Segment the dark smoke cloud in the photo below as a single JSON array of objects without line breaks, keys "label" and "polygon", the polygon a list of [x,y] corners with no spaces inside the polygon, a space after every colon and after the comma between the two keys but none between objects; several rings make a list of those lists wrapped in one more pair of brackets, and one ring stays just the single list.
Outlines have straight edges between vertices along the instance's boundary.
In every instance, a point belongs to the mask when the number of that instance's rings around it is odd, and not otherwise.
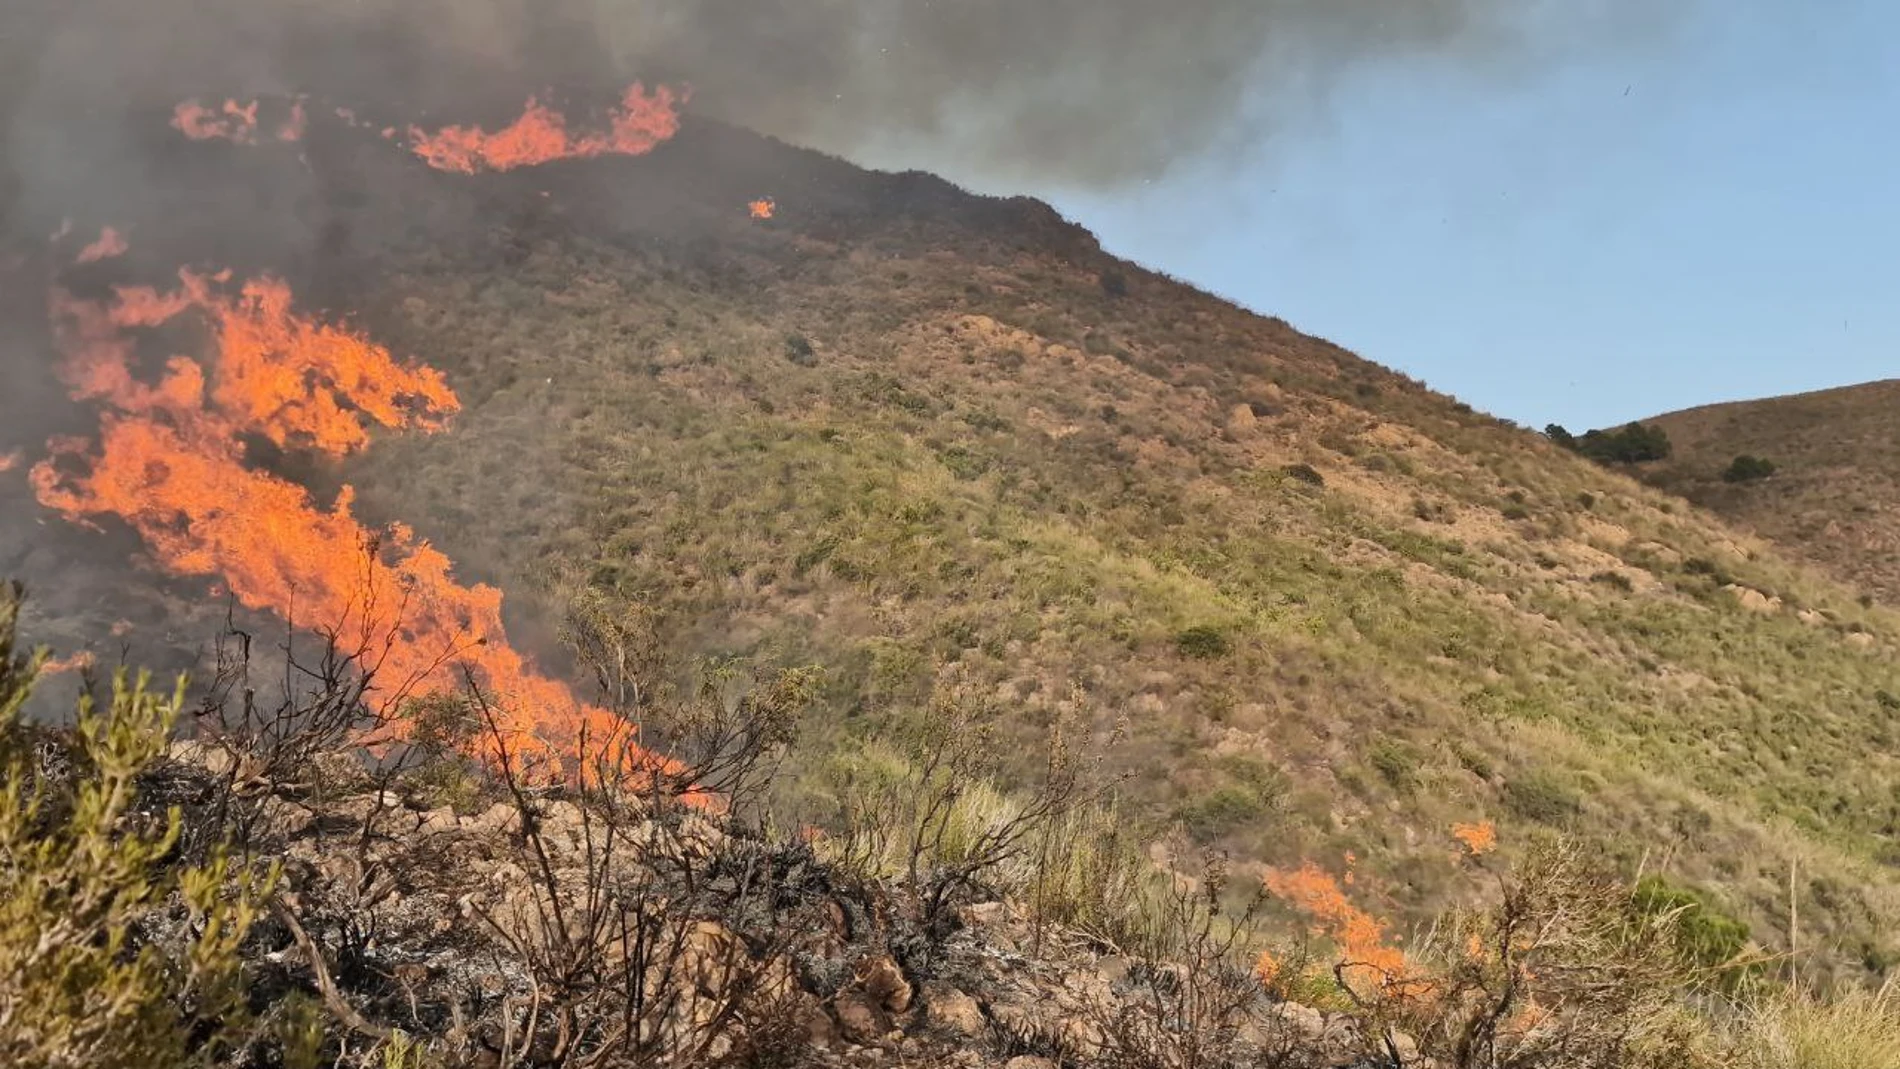
[{"label": "dark smoke cloud", "polygon": [[696,111],[845,155],[874,144],[923,146],[932,159],[955,161],[959,178],[1100,188],[1158,176],[1178,161],[1258,138],[1353,66],[1423,55],[1470,66],[1535,65],[1557,48],[1587,47],[1652,30],[1678,4],[1625,0],[1053,0],[6,0],[0,7],[0,123],[4,123],[0,208],[22,201],[47,215],[46,198],[71,200],[74,189],[136,175],[136,145],[179,97],[306,91],[346,100],[392,123],[431,114],[446,122],[503,117],[530,90],[550,86],[595,92],[631,78],[691,83]]}]

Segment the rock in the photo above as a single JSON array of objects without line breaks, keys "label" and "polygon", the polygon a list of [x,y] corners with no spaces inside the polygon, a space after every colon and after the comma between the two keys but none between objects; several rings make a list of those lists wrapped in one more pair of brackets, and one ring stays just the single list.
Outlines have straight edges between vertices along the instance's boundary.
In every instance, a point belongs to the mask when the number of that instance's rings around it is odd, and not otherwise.
[{"label": "rock", "polygon": [[1742,607],[1750,611],[1767,614],[1776,612],[1783,606],[1780,597],[1770,597],[1758,590],[1730,583],[1725,589],[1735,596]]},{"label": "rock", "polygon": [[989,926],[997,924],[1006,919],[1007,914],[1005,904],[1000,902],[973,903],[962,910],[964,922],[970,926]]},{"label": "rock", "polygon": [[1326,1031],[1327,1023],[1324,1015],[1320,1011],[1298,1003],[1286,1002],[1279,1005],[1274,1016],[1295,1034],[1310,1040],[1318,1040]]},{"label": "rock", "polygon": [[421,814],[417,828],[417,834],[424,836],[442,834],[459,830],[461,823],[452,807],[444,806],[429,810]]},{"label": "rock", "polygon": [[842,995],[834,1002],[833,1010],[843,1035],[853,1041],[863,1043],[874,1042],[885,1033],[876,1010],[864,993],[852,991]]},{"label": "rock", "polygon": [[931,982],[924,985],[923,994],[926,1019],[931,1027],[962,1036],[974,1038],[984,1034],[985,1020],[979,1004],[973,997],[957,989],[941,983]]},{"label": "rock", "polygon": [[913,996],[912,986],[892,959],[887,956],[879,956],[864,963],[859,967],[860,986],[873,1003],[892,1013],[903,1013],[909,1009]]},{"label": "rock", "polygon": [[814,998],[804,1003],[800,1011],[800,1016],[807,1033],[808,1042],[812,1047],[827,1048],[837,1041],[838,1030],[830,1015],[826,1013],[821,1005]]},{"label": "rock", "polygon": [[316,755],[311,762],[312,780],[332,792],[347,792],[366,788],[371,782],[370,774],[359,758],[347,753],[324,752]]},{"label": "rock", "polygon": [[514,805],[506,803],[496,803],[480,814],[476,815],[465,822],[465,826],[471,831],[484,834],[511,834],[520,828],[520,814]]},{"label": "rock", "polygon": [[268,836],[289,839],[300,835],[315,825],[317,818],[314,812],[303,806],[272,796],[266,796],[259,804],[259,830]]}]

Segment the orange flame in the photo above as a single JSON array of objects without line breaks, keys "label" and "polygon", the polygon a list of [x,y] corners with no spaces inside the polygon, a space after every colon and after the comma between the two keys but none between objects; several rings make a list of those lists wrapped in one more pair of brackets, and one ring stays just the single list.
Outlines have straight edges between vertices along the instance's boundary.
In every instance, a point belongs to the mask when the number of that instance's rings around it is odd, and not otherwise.
[{"label": "orange flame", "polygon": [[19,465],[23,457],[17,450],[5,453],[0,453],[0,473],[5,473],[12,470]]},{"label": "orange flame", "polygon": [[[162,568],[177,574],[222,578],[241,604],[347,629],[339,640],[378,654],[378,690],[396,695],[456,687],[465,665],[494,702],[503,742],[531,776],[565,768],[571,774],[584,737],[592,748],[628,737],[629,726],[605,710],[581,703],[563,685],[539,674],[506,640],[500,617],[501,593],[491,586],[456,584],[448,558],[400,524],[373,536],[350,513],[353,492],[345,486],[331,510],[320,510],[304,488],[244,465],[241,435],[340,456],[364,447],[371,424],[436,430],[460,405],[439,372],[397,363],[385,349],[356,334],[296,317],[287,285],[270,277],[248,282],[228,295],[229,271],[212,277],[181,270],[181,288],[165,294],[149,287],[119,288],[111,301],[89,302],[56,290],[51,301],[56,336],[65,356],[60,370],[76,399],[104,401],[100,443],[89,459],[85,441],[60,440],[30,474],[41,503],[84,525],[94,516],[118,516],[139,533]],[[198,312],[212,329],[214,356],[204,364],[174,356],[154,386],[133,377],[134,329],[155,327],[188,312]],[[639,768],[678,773],[677,764],[635,750]]]},{"label": "orange flame", "polygon": [[679,121],[677,107],[682,98],[664,85],[650,94],[637,82],[625,91],[619,107],[611,113],[609,132],[574,136],[568,131],[565,117],[530,97],[521,116],[504,129],[491,134],[476,127],[450,126],[432,134],[412,125],[408,131],[413,152],[436,169],[472,174],[481,170],[504,171],[571,158],[590,158],[608,154],[641,155],[675,135]]},{"label": "orange flame", "polygon": [[129,247],[122,235],[115,229],[109,226],[102,229],[99,239],[83,248],[77,256],[76,263],[85,264],[123,255],[128,251]]},{"label": "orange flame", "polygon": [[[219,109],[212,109],[193,100],[182,102],[175,107],[171,125],[192,140],[224,139],[241,144],[257,144],[259,101],[242,104],[228,98]],[[278,140],[288,142],[300,141],[304,133],[306,122],[303,97],[293,101],[289,115],[275,133]]]},{"label": "orange flame", "polygon": [[64,674],[82,671],[94,665],[96,656],[88,651],[78,651],[66,657],[49,659],[42,666],[42,671],[50,675]]},{"label": "orange flame", "polygon": [[220,110],[214,110],[193,100],[182,102],[175,107],[172,125],[188,138],[199,141],[221,138],[240,143],[254,143],[256,135],[258,103],[254,101],[247,105],[240,105],[234,100],[227,99]]},{"label": "orange flame", "polygon": [[776,206],[774,201],[770,198],[764,198],[749,202],[750,216],[755,219],[771,219],[775,213]]},{"label": "orange flame", "polygon": [[[1385,924],[1352,904],[1341,889],[1338,881],[1309,861],[1295,871],[1269,870],[1263,878],[1267,889],[1312,919],[1314,931],[1332,938],[1342,958],[1341,976],[1349,982],[1357,979],[1368,983],[1370,991],[1401,993],[1427,985],[1413,971],[1402,950],[1387,945]],[[1264,957],[1255,965],[1263,980],[1271,982],[1279,968],[1270,957]],[[1346,884],[1351,885],[1352,854],[1347,854]]]},{"label": "orange flame", "polygon": [[1463,845],[1471,858],[1481,856],[1495,849],[1497,845],[1497,834],[1494,824],[1489,820],[1472,823],[1453,823],[1451,830],[1452,836]]},{"label": "orange flame", "polygon": [[300,141],[304,134],[307,122],[303,98],[299,98],[293,102],[290,113],[283,125],[279,128],[277,136],[280,141],[291,142]]}]

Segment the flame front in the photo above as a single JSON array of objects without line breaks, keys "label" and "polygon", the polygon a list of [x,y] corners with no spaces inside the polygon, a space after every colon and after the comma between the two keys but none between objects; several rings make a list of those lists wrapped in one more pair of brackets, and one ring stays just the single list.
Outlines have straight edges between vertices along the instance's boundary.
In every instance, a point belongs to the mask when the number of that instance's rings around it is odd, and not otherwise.
[{"label": "flame front", "polygon": [[775,201],[770,198],[764,198],[749,202],[750,216],[755,219],[771,219],[776,211]]},{"label": "flame front", "polygon": [[610,154],[641,155],[675,135],[679,124],[677,93],[663,85],[650,93],[638,82],[626,90],[618,107],[612,112],[608,132],[579,135],[569,132],[565,117],[531,97],[520,117],[504,129],[490,134],[476,127],[450,126],[432,134],[412,125],[409,130],[412,152],[437,169],[472,174],[482,170],[505,171],[571,158],[590,158]]},{"label": "flame front", "polygon": [[[339,627],[345,648],[375,651],[378,690],[385,695],[456,689],[464,665],[493,700],[503,742],[525,769],[574,773],[583,736],[592,747],[627,738],[630,726],[606,710],[579,702],[565,686],[540,674],[505,640],[498,589],[454,582],[448,558],[400,524],[376,537],[352,516],[350,488],[325,512],[301,486],[246,466],[241,441],[246,434],[339,457],[366,446],[370,424],[436,430],[460,404],[438,371],[399,364],[385,349],[354,333],[298,318],[287,285],[269,277],[245,283],[231,296],[229,272],[209,276],[181,270],[178,290],[121,287],[109,301],[92,302],[55,290],[51,303],[64,378],[76,398],[106,405],[96,450],[82,440],[54,440],[53,455],[30,472],[40,502],[79,523],[115,515],[139,533],[162,568],[175,574],[221,578],[242,605],[288,615],[295,624]],[[199,313],[212,329],[214,356],[204,364],[173,356],[156,384],[143,383],[132,372],[137,330],[167,323],[188,312]],[[635,750],[640,767],[676,773],[678,765]]]}]

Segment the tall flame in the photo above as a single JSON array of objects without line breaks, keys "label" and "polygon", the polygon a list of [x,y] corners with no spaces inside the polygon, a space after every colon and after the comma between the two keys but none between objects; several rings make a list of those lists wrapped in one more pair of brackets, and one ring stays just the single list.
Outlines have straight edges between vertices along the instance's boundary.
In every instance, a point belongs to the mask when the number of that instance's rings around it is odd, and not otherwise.
[{"label": "tall flame", "polygon": [[[174,574],[222,578],[238,601],[252,608],[290,614],[295,623],[344,627],[343,641],[381,656],[377,685],[388,694],[455,688],[465,665],[494,702],[504,742],[526,769],[573,768],[583,737],[599,744],[627,737],[628,725],[536,671],[506,640],[500,617],[501,592],[487,585],[462,586],[451,578],[448,558],[400,524],[374,536],[351,515],[352,491],[346,486],[327,512],[300,486],[245,466],[241,441],[246,434],[339,457],[365,447],[371,424],[436,431],[460,404],[438,371],[399,364],[388,351],[355,333],[296,317],[287,285],[269,277],[245,282],[231,295],[229,272],[208,276],[185,270],[175,291],[128,286],[95,303],[55,289],[50,305],[64,358],[60,371],[76,399],[104,403],[100,441],[89,457],[85,440],[58,439],[30,475],[41,503],[84,525],[99,516],[117,516],[139,533],[160,565]],[[137,330],[167,323],[191,311],[211,328],[213,356],[204,364],[175,355],[155,385],[140,381],[132,371]],[[636,758],[673,773],[677,765],[636,751]]]},{"label": "tall flame", "polygon": [[570,158],[590,158],[610,154],[637,155],[646,153],[678,132],[680,96],[664,85],[650,93],[637,82],[626,90],[618,107],[612,111],[608,132],[577,135],[568,131],[566,117],[530,97],[520,118],[494,134],[469,126],[450,126],[432,134],[412,125],[408,130],[412,151],[436,169],[472,174],[482,170],[504,171]]}]

